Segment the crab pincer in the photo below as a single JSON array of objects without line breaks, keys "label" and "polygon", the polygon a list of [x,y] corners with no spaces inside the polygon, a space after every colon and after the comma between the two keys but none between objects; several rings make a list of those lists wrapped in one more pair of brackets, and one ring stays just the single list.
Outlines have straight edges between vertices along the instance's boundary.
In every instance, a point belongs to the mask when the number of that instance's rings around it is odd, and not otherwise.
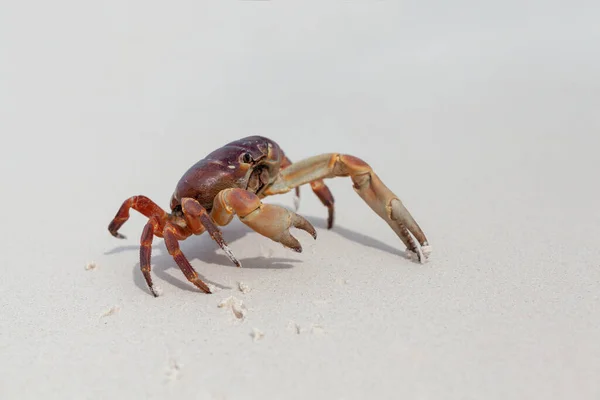
[{"label": "crab pincer", "polygon": [[277,205],[263,204],[257,195],[244,189],[235,188],[222,190],[215,199],[211,214],[218,225],[224,225],[230,222],[233,215],[237,214],[241,222],[245,224],[258,233],[298,252],[302,251],[301,243],[288,231],[292,226],[306,231],[316,239],[316,230],[305,218],[291,211]]}]

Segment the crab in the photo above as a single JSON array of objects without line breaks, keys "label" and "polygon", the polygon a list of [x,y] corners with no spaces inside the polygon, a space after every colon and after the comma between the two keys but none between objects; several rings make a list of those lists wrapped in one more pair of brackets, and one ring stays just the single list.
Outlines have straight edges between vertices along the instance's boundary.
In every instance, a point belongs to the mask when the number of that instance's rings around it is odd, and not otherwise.
[{"label": "crab", "polygon": [[400,200],[380,179],[366,162],[354,156],[335,153],[322,154],[292,163],[276,142],[261,136],[251,136],[231,142],[209,154],[190,168],[180,179],[170,200],[170,214],[147,197],[140,194],[126,199],[107,228],[114,237],[125,239],[118,231],[129,218],[130,209],[134,209],[148,218],[141,235],[140,245],[140,268],[151,293],[157,298],[158,292],[151,278],[151,250],[154,236],[164,239],[167,250],[188,280],[204,293],[211,293],[210,288],[204,283],[181,250],[178,242],[194,235],[200,235],[206,231],[237,267],[242,267],[226,242],[219,227],[229,224],[235,215],[246,225],[256,232],[297,252],[302,252],[302,245],[290,232],[291,227],[306,231],[316,239],[316,231],[312,224],[299,214],[281,206],[264,203],[260,200],[268,196],[286,193],[294,189],[298,200],[300,186],[310,184],[312,190],[328,210],[328,229],[333,228],[334,214],[334,199],[323,179],[338,177],[350,177],[355,191],[392,229],[406,246],[409,254],[421,263],[425,262],[429,256],[431,248],[424,233]]}]

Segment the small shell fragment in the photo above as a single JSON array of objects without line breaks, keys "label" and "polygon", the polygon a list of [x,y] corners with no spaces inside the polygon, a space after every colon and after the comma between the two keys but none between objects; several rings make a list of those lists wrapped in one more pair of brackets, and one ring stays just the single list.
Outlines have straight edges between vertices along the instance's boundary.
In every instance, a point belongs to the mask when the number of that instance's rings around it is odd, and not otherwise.
[{"label": "small shell fragment", "polygon": [[85,269],[87,271],[91,270],[95,270],[97,268],[97,264],[94,262],[90,262],[86,264]]},{"label": "small shell fragment", "polygon": [[235,297],[231,296],[221,301],[218,305],[219,308],[230,308],[233,314],[237,319],[242,320],[244,319],[247,313],[247,309],[243,302]]},{"label": "small shell fragment", "polygon": [[320,335],[327,333],[327,332],[324,328],[324,327],[318,324],[313,324],[311,328],[311,333],[315,334]]},{"label": "small shell fragment", "polygon": [[107,317],[115,314],[119,312],[121,308],[119,307],[121,306],[113,306],[103,314],[102,315],[101,317]]},{"label": "small shell fragment", "polygon": [[239,282],[238,285],[239,290],[244,294],[250,293],[251,289],[248,284],[247,284],[243,282]]},{"label": "small shell fragment", "polygon": [[302,330],[300,326],[300,325],[293,321],[289,321],[287,325],[287,330],[291,331],[297,334],[301,334]]},{"label": "small shell fragment", "polygon": [[252,336],[255,343],[256,342],[260,340],[263,339],[265,334],[260,330],[256,328],[253,328]]},{"label": "small shell fragment", "polygon": [[176,359],[172,358],[169,360],[169,364],[167,369],[166,374],[168,380],[173,381],[180,379],[181,375],[182,364],[179,363]]}]

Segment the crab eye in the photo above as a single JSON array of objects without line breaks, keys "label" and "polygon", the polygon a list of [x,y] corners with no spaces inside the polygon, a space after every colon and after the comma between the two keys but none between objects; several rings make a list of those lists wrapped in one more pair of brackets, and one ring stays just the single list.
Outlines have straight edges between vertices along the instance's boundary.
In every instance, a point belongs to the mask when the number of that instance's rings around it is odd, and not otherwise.
[{"label": "crab eye", "polygon": [[253,161],[251,154],[249,153],[244,153],[242,157],[242,161],[245,163],[249,163]]}]

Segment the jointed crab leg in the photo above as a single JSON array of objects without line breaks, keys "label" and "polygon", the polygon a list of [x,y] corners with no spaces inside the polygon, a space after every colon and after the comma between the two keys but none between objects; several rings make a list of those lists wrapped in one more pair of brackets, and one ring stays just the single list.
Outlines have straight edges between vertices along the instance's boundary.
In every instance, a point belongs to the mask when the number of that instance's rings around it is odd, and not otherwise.
[{"label": "jointed crab leg", "polygon": [[182,209],[186,218],[187,226],[191,229],[193,234],[200,234],[206,230],[214,241],[218,244],[228,257],[238,268],[242,266],[228,246],[222,235],[222,233],[218,227],[208,214],[206,210],[197,200],[190,198],[182,198]]},{"label": "jointed crab leg", "polygon": [[314,193],[315,193],[322,203],[322,204],[328,208],[328,213],[327,228],[330,229],[333,227],[334,217],[334,199],[332,194],[322,179],[316,181],[310,182],[311,187]]},{"label": "jointed crab leg", "polygon": [[208,286],[198,278],[198,275],[180,249],[178,241],[183,240],[193,234],[197,235],[207,231],[210,235],[225,252],[235,265],[241,266],[227,245],[219,229],[212,220],[206,211],[196,200],[189,198],[184,198],[182,202],[183,217],[185,221],[183,228],[180,224],[182,218],[172,214],[168,214],[151,200],[144,196],[134,196],[126,199],[109,225],[109,230],[112,235],[118,238],[126,238],[117,231],[129,219],[129,210],[133,208],[149,218],[143,230],[140,240],[140,267],[150,290],[155,297],[158,295],[154,288],[151,276],[151,255],[153,236],[164,237],[167,248],[188,280],[206,293],[210,293]]},{"label": "jointed crab leg", "polygon": [[140,195],[131,197],[124,201],[114,218],[109,225],[109,232],[114,236],[121,239],[126,237],[118,232],[119,228],[129,219],[129,210],[132,208],[149,218],[157,217],[157,222],[162,226],[167,219],[169,214],[164,211],[161,207],[145,196]]},{"label": "jointed crab leg", "polygon": [[154,288],[151,276],[151,255],[154,232],[160,230],[158,220],[156,217],[151,217],[145,226],[141,235],[140,258],[140,267],[149,288],[152,293],[156,298],[158,295]]},{"label": "jointed crab leg", "polygon": [[[211,293],[209,288],[199,277],[197,273],[180,249],[178,241],[183,240],[189,236],[182,228],[169,222],[167,222],[163,232],[164,241],[168,251],[182,271],[188,280],[205,293]],[[152,292],[154,293],[154,291],[151,287]]]},{"label": "jointed crab leg", "polygon": [[[383,219],[390,225],[409,250],[417,254],[419,261],[424,262],[431,250],[425,235],[419,226],[397,196],[387,188],[367,163],[360,159],[350,155],[333,154],[325,154],[301,160],[282,170],[278,179],[265,191],[265,195],[284,193],[298,186],[328,178],[350,176],[355,190],[364,201]],[[422,247],[418,247],[411,235],[412,233]]]},{"label": "jointed crab leg", "polygon": [[[316,181],[310,182],[311,188],[320,200],[324,206],[328,207],[328,223],[327,228],[330,229],[332,228],[334,219],[334,199],[329,189],[322,179]],[[294,201],[296,210],[297,211],[299,207],[300,191],[300,187],[296,185],[295,190],[295,197]],[[285,156],[282,162],[281,167],[282,170],[289,167],[293,164],[289,158]]]},{"label": "jointed crab leg", "polygon": [[269,204],[263,204],[258,196],[246,190],[236,188],[222,190],[215,198],[211,215],[214,221],[219,225],[227,225],[236,213],[240,220],[255,231],[298,252],[302,252],[302,247],[296,238],[292,236],[288,229],[292,226],[306,231],[316,238],[316,232],[313,226],[305,219],[299,215],[282,207]]}]

